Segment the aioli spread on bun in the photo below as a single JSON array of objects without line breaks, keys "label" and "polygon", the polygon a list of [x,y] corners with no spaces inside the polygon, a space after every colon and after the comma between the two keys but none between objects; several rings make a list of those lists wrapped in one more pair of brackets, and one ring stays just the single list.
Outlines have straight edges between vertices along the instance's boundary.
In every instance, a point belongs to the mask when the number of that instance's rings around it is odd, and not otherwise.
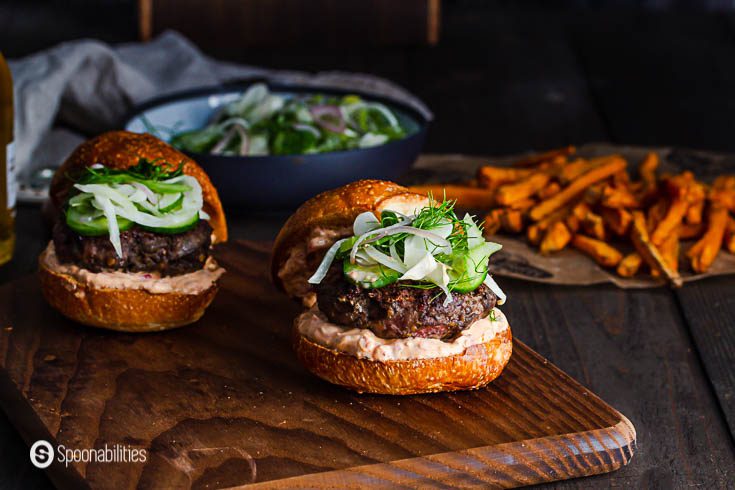
[{"label": "aioli spread on bun", "polygon": [[50,188],[50,204],[58,219],[53,231],[53,239],[39,258],[39,271],[43,295],[48,302],[65,316],[86,325],[131,332],[157,331],[189,324],[200,318],[218,290],[217,281],[224,271],[210,254],[211,244],[227,240],[225,216],[216,190],[202,169],[188,157],[151,135],[118,131],[106,133],[80,145],[57,171]]},{"label": "aioli spread on bun", "polygon": [[496,305],[505,302],[505,295],[488,273],[488,259],[501,246],[484,240],[481,229],[470,214],[458,218],[451,201],[438,202],[390,182],[365,180],[323,193],[306,202],[288,220],[276,239],[272,259],[272,278],[289,296],[300,299],[308,309],[295,320],[293,335],[297,357],[314,374],[330,382],[360,392],[390,394],[410,394],[480,388],[499,376],[512,354],[512,339],[508,321]]}]

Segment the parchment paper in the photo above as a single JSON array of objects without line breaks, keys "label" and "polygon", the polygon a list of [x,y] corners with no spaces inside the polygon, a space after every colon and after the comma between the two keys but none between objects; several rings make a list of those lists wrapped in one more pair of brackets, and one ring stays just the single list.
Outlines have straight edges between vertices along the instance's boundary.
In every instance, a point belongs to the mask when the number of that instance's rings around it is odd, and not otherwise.
[{"label": "parchment paper", "polygon": [[[613,270],[600,267],[590,258],[571,247],[550,256],[543,256],[527,243],[524,235],[513,235],[499,234],[492,238],[503,245],[503,250],[494,255],[490,261],[491,271],[496,275],[550,284],[581,285],[612,283],[622,288],[646,288],[667,285],[663,280],[653,278],[645,271],[632,278],[621,278]],[[627,159],[631,176],[635,175],[638,164],[648,151],[656,151],[661,158],[660,172],[676,172],[691,170],[701,181],[710,182],[719,174],[735,172],[735,156],[683,149],[634,147],[596,143],[578,147],[578,154],[588,157],[618,153]],[[499,158],[450,154],[446,155],[422,155],[406,179],[409,184],[437,182],[449,183],[464,181],[473,177],[478,167],[482,165],[506,165],[521,158],[523,155]],[[684,254],[695,241],[686,241],[681,246],[680,273],[685,283],[707,277],[735,273],[735,256],[723,249],[706,275],[693,273]],[[634,247],[624,242],[614,244],[624,253],[632,251]],[[472,210],[483,220],[484,214],[479,210]]]}]

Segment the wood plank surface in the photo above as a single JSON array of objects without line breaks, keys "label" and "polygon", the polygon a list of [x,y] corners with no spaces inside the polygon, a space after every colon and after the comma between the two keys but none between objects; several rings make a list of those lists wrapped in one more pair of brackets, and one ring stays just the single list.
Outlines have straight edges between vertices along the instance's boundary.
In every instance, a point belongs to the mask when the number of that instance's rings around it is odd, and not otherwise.
[{"label": "wood plank surface", "polygon": [[731,434],[735,435],[735,289],[731,278],[713,278],[676,292],[679,303],[707,372],[730,430]]},{"label": "wood plank surface", "polygon": [[665,489],[685,487],[690,482],[708,482],[705,486],[712,488],[729,488],[735,476],[735,455],[729,434],[694,348],[690,347],[686,325],[670,289],[622,290],[611,285],[588,287],[551,287],[504,279],[501,284],[510,299],[503,309],[512,322],[515,334],[556,365],[616,407],[629,418],[636,428],[638,439],[636,455],[631,464],[616,472],[577,483],[567,482],[559,484],[559,488],[658,488]]},{"label": "wood plank surface", "polygon": [[513,358],[503,375],[485,390],[407,397],[357,395],[310,376],[297,362],[290,348],[290,325],[300,308],[273,289],[267,274],[268,245],[251,243],[225,245],[217,254],[228,269],[220,293],[202,321],[190,327],[151,335],[126,335],[84,328],[64,319],[44,304],[34,276],[13,282],[0,289],[0,379],[3,408],[29,444],[41,437],[70,448],[95,448],[122,443],[151,450],[146,464],[75,463],[66,468],[56,464],[50,474],[59,486],[89,485],[94,488],[157,488],[162,484],[187,487],[218,487],[260,482],[267,487],[376,485],[381,486],[517,486],[611,471],[628,463],[635,449],[635,431],[628,420],[522,343],[515,341]]}]

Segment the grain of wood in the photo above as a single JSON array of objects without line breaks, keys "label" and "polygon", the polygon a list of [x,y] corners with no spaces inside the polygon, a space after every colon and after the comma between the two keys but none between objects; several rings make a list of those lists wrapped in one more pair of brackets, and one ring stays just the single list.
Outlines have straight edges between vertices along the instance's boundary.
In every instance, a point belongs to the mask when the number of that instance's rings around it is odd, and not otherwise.
[{"label": "grain of wood", "polygon": [[0,318],[13,329],[0,331],[0,373],[15,401],[4,401],[4,408],[23,434],[40,434],[52,441],[76,449],[121,443],[150,449],[146,464],[72,464],[68,470],[57,468],[49,474],[59,486],[88,485],[93,488],[154,488],[162,482],[180,487],[229,486],[258,483],[267,488],[350,486],[515,486],[612,471],[628,463],[635,448],[635,432],[631,422],[520,342],[515,342],[514,355],[504,374],[487,388],[477,391],[409,397],[361,396],[323,382],[304,371],[290,349],[290,325],[299,308],[271,287],[266,269],[268,248],[258,245],[229,244],[217,254],[229,271],[217,300],[198,324],[161,334],[139,335],[117,334],[83,328],[66,321],[42,302],[34,277],[4,287],[0,296]]}]

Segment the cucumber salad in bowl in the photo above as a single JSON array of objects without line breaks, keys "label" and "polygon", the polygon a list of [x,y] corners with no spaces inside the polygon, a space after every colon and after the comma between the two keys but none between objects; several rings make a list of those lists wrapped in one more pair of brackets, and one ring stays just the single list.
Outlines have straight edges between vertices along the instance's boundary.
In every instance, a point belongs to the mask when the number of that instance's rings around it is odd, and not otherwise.
[{"label": "cucumber salad in bowl", "polygon": [[217,111],[208,125],[203,128],[173,133],[169,141],[175,148],[192,153],[207,153],[226,156],[255,156],[313,154],[372,147],[402,138],[409,133],[395,112],[381,102],[367,101],[357,95],[293,94],[271,92],[264,83],[256,83],[235,100],[224,105]]}]

